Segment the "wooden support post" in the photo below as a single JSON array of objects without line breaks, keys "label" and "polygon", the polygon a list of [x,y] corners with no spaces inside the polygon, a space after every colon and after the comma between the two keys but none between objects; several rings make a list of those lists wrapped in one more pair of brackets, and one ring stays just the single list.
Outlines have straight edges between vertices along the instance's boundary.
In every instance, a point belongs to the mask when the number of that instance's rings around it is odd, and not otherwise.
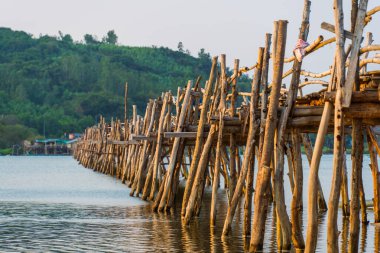
[{"label": "wooden support post", "polygon": [[190,195],[196,172],[200,158],[201,153],[203,144],[204,128],[207,118],[207,113],[209,105],[209,101],[211,96],[212,88],[214,81],[217,65],[217,57],[213,57],[212,61],[212,65],[208,82],[205,92],[203,96],[203,107],[201,111],[200,119],[198,125],[196,141],[193,153],[192,161],[191,162],[189,174],[187,180],[182,202],[182,207],[181,214],[183,218],[186,213],[186,208],[188,200]]},{"label": "wooden support post", "polygon": [[360,211],[359,193],[360,187],[361,168],[362,164],[363,154],[363,143],[362,128],[361,119],[356,119],[358,120],[353,120],[352,133],[352,151],[351,155],[352,159],[352,165],[351,188],[351,192],[350,215],[350,252],[357,252],[358,250],[359,239],[360,221],[359,217]]},{"label": "wooden support post", "polygon": [[[278,250],[289,250],[291,247],[291,225],[286,209],[284,197],[283,181],[284,167],[285,131],[286,131],[289,118],[296,100],[299,82],[302,63],[297,60],[293,61],[293,73],[288,93],[286,105],[281,114],[277,134],[277,142],[276,146],[277,150],[276,155],[276,163],[274,181],[274,193],[278,218],[282,231],[282,238],[281,243],[278,243]],[[305,0],[303,15],[303,18],[300,30],[299,38],[306,41],[308,33],[309,27],[310,6],[312,2]],[[294,242],[298,245],[304,247],[303,238],[302,241]]]},{"label": "wooden support post", "polygon": [[294,157],[293,153],[294,153],[293,149],[292,144],[288,142],[287,146],[286,147],[286,153],[288,165],[288,173],[289,181],[291,189],[291,193],[293,194],[294,190]]},{"label": "wooden support post", "polygon": [[291,135],[294,159],[294,187],[293,196],[291,204],[292,231],[292,240],[296,249],[305,249],[305,244],[302,233],[302,223],[301,225],[303,205],[302,203],[303,183],[303,176],[302,161],[300,145],[300,136],[299,132],[295,129],[293,129]]},{"label": "wooden support post", "polygon": [[229,197],[230,202],[233,196],[237,181],[236,163],[236,159],[235,159],[237,151],[236,140],[236,134],[232,134],[230,135],[229,146],[229,151],[230,157],[229,161],[230,179],[228,187]]},{"label": "wooden support post", "polygon": [[[244,154],[244,159],[241,172],[237,183],[236,188],[233,193],[232,197],[225,221],[223,230],[222,235],[228,235],[231,228],[232,219],[233,219],[238,202],[242,193],[243,186],[246,179],[249,168],[248,168],[251,162],[255,144],[255,138],[257,129],[259,125],[255,118],[256,118],[255,111],[258,106],[259,93],[261,72],[263,58],[264,48],[259,48],[258,55],[257,66],[254,78],[252,83],[251,94],[251,98],[249,120],[249,127],[246,146]],[[232,161],[233,157],[230,158]]]},{"label": "wooden support post", "polygon": [[232,92],[231,101],[230,116],[233,117],[235,116],[236,104],[237,94],[238,96],[237,87],[237,83],[239,72],[238,74],[239,68],[239,59],[235,59],[234,64],[234,74],[233,74],[235,77],[232,83]]},{"label": "wooden support post", "polygon": [[[228,185],[229,199],[231,200],[235,190],[237,178],[236,165],[236,160],[235,158],[238,152],[238,148],[236,145],[236,135],[237,134],[233,133],[230,136],[230,162],[229,166],[230,170],[230,184]],[[234,75],[235,77],[232,83],[232,87],[231,92],[232,92],[231,101],[230,116],[233,117],[235,116],[236,104],[237,92],[236,88],[239,72],[239,59],[235,59],[234,68]]]},{"label": "wooden support post", "polygon": [[343,35],[344,31],[343,16],[343,11],[342,0],[334,0],[335,34],[336,32],[336,52],[335,57],[336,63],[337,93],[335,101],[334,116],[334,148],[333,171],[332,183],[328,207],[327,230],[327,251],[330,253],[339,251],[338,240],[337,216],[339,207],[339,200],[341,184],[343,157],[343,148],[344,132],[343,117],[344,119],[342,102],[343,98],[343,89],[345,81],[345,64],[344,39]]},{"label": "wooden support post", "polygon": [[151,190],[149,199],[153,201],[155,194],[157,186],[157,182],[158,178],[157,179],[159,169],[161,156],[162,146],[162,137],[164,130],[164,126],[165,116],[169,100],[169,93],[165,93],[163,103],[159,120],[159,124],[157,132],[157,139],[154,159],[152,171],[153,171],[152,182]]},{"label": "wooden support post", "polygon": [[270,53],[271,39],[272,35],[268,33],[266,34],[265,43],[265,47],[263,59],[263,64],[261,80],[261,112],[260,117],[261,115],[260,124],[260,129],[259,136],[260,134],[259,147],[259,158],[258,162],[260,165],[263,143],[264,141],[265,123],[267,113],[268,95],[268,77],[269,69]]},{"label": "wooden support post", "polygon": [[253,149],[251,157],[251,160],[248,166],[248,171],[246,181],[245,199],[244,202],[244,215],[243,232],[243,236],[249,239],[249,238],[251,234],[252,202],[253,191],[254,177],[255,156],[255,149]]},{"label": "wooden support post", "polygon": [[265,196],[270,180],[270,165],[272,157],[272,153],[274,140],[274,135],[277,118],[277,111],[282,81],[283,66],[283,62],[285,50],[287,29],[287,21],[282,20],[278,22],[277,48],[275,54],[274,61],[273,82],[267,118],[266,123],[263,150],[259,172],[258,172],[255,196],[253,223],[253,229],[250,244],[250,251],[256,251],[261,250],[263,246],[263,242],[265,226],[265,214],[264,210],[266,210]]},{"label": "wooden support post", "polygon": [[[310,165],[309,183],[308,192],[308,222],[306,236],[306,244],[305,253],[315,252],[317,243],[318,225],[318,173],[320,161],[322,154],[323,147],[326,134],[327,134],[328,126],[333,108],[333,104],[331,102],[325,101],[325,103],[322,115],[319,126],[316,140],[312,158]],[[342,60],[339,61],[339,65],[336,59],[338,58],[336,53],[334,63],[332,68],[330,82],[329,81],[328,91],[335,89],[336,78],[335,78],[338,66],[341,64]],[[343,44],[342,38],[337,35],[336,37],[338,38],[337,43]],[[343,57],[344,51],[342,54],[339,50],[340,57]],[[343,28],[341,28],[341,34],[343,34]],[[342,83],[337,83],[341,86],[342,86]],[[336,4],[334,1],[334,7]],[[343,48],[344,45],[340,46]],[[342,73],[342,70],[339,71]]]},{"label": "wooden support post", "polygon": [[224,111],[221,111],[219,115],[220,117],[218,130],[218,138],[217,143],[216,154],[214,170],[214,175],[212,187],[212,198],[211,202],[210,221],[210,226],[215,226],[216,219],[216,215],[217,209],[216,211],[217,195],[220,174],[221,158],[221,151],[223,143],[223,136],[224,120],[222,120],[224,116]]},{"label": "wooden support post", "polygon": [[128,118],[128,108],[127,104],[128,92],[128,82],[126,82],[125,87],[124,102],[124,121],[125,123]]},{"label": "wooden support post", "polygon": [[[175,166],[177,162],[177,158],[178,152],[180,145],[181,138],[177,137],[174,141],[170,158],[170,162],[168,167],[167,170],[167,175],[163,194],[161,199],[156,199],[157,202],[159,202],[159,211],[162,211],[165,207],[170,188],[171,190]],[[191,90],[193,85],[193,81],[189,81],[187,85],[185,96],[182,104],[181,113],[179,117],[178,123],[177,127],[176,132],[182,132],[183,128],[184,128],[185,118],[189,105]],[[183,157],[179,157],[180,160]]]},{"label": "wooden support post", "polygon": [[[352,46],[351,53],[349,61],[350,63],[348,67],[347,73],[347,77],[345,82],[342,96],[343,101],[342,104],[343,107],[347,108],[350,106],[352,93],[356,79],[356,76],[358,71],[357,64],[359,57],[359,53],[362,36],[365,24],[366,10],[367,10],[368,0],[361,0],[358,8],[354,33],[354,37],[352,41]],[[343,17],[343,12],[342,15]]]},{"label": "wooden support post", "polygon": [[202,204],[200,202],[201,195],[200,192],[204,186],[205,173],[207,165],[209,153],[212,145],[216,129],[215,123],[213,124],[210,129],[208,136],[202,151],[196,174],[189,198],[184,219],[184,224],[188,225],[193,215],[193,212],[196,204],[198,205]]},{"label": "wooden support post", "polygon": [[341,189],[342,201],[342,215],[345,217],[349,217],[350,215],[350,205],[348,189],[347,169],[346,159],[346,155],[345,153],[343,158],[342,177],[342,185]]},{"label": "wooden support post", "polygon": [[374,222],[379,224],[380,220],[380,175],[378,167],[377,155],[375,147],[377,146],[377,141],[371,128],[367,126],[367,140],[370,157],[371,162],[370,165],[371,170],[372,174],[373,189],[374,193],[373,201],[374,217]]}]

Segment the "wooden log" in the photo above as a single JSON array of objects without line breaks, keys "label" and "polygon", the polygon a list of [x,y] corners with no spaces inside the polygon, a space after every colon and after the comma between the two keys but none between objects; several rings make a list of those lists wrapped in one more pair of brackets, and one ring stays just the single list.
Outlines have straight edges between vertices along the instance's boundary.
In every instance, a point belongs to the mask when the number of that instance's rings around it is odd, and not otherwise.
[{"label": "wooden log", "polygon": [[164,122],[167,108],[169,100],[169,93],[165,93],[165,94],[161,111],[159,119],[159,124],[157,132],[157,138],[154,158],[152,172],[153,170],[152,179],[152,183],[151,190],[149,198],[151,200],[155,199],[154,198],[157,187],[158,174],[160,163],[162,147],[162,134],[164,131]]},{"label": "wooden log", "polygon": [[180,147],[178,153],[178,157],[180,157],[180,159],[177,159],[176,167],[175,168],[174,181],[172,185],[172,189],[171,189],[170,193],[166,207],[166,211],[173,211],[174,205],[174,201],[177,195],[177,193],[179,185],[179,181],[180,171],[181,165],[183,165],[183,160],[185,159],[184,154],[185,149],[186,145],[186,140],[182,139],[180,145]]},{"label": "wooden log", "polygon": [[128,92],[128,82],[126,82],[125,85],[124,101],[124,119],[125,123],[128,118],[128,108],[127,104]]},{"label": "wooden log", "polygon": [[367,140],[370,157],[371,162],[370,165],[372,176],[373,189],[374,195],[373,200],[374,206],[373,204],[374,214],[374,222],[379,224],[380,220],[380,186],[380,175],[379,171],[378,166],[377,156],[375,147],[378,146],[373,132],[371,128],[369,127],[368,126],[366,130],[367,134]]},{"label": "wooden log", "polygon": [[280,92],[282,81],[283,63],[286,41],[287,25],[287,21],[282,20],[278,22],[277,39],[274,62],[273,83],[267,117],[265,131],[263,150],[259,172],[258,172],[255,196],[253,223],[253,229],[250,244],[250,251],[257,251],[263,249],[263,240],[264,236],[263,232],[265,229],[264,222],[262,221],[266,214],[263,212],[266,208],[264,199],[270,179],[270,165],[272,154],[274,139],[274,135],[277,118],[277,109],[279,101]]},{"label": "wooden log", "polygon": [[230,116],[233,117],[235,116],[236,104],[237,94],[238,96],[237,89],[237,85],[239,66],[239,59],[235,59],[234,64],[234,73],[235,77],[232,83],[231,92],[232,92],[231,97],[231,101]]},{"label": "wooden log", "polygon": [[200,118],[197,128],[197,134],[195,147],[193,152],[192,163],[191,161],[190,171],[187,180],[182,202],[182,207],[181,214],[183,218],[186,213],[186,208],[191,191],[199,161],[203,144],[204,126],[206,122],[207,116],[207,112],[211,95],[212,89],[212,85],[214,81],[217,64],[217,57],[213,57],[212,61],[212,65],[208,82],[205,92],[203,96],[203,107],[201,111]]},{"label": "wooden log", "polygon": [[357,14],[354,34],[354,38],[352,41],[352,45],[351,54],[349,60],[350,63],[348,67],[346,80],[345,81],[343,92],[343,101],[342,105],[346,108],[350,106],[351,102],[351,98],[354,85],[357,72],[357,63],[359,58],[359,54],[361,39],[365,24],[365,19],[368,2],[368,0],[361,0],[359,5]]},{"label": "wooden log", "polygon": [[[377,91],[373,90],[365,90],[361,91],[353,91],[351,100],[353,104],[354,103],[376,103],[380,101],[379,93]],[[332,92],[326,92],[325,95],[325,100],[332,102],[335,100],[336,92],[334,91],[330,91]],[[351,107],[353,105],[352,103]]]},{"label": "wooden log", "polygon": [[[285,133],[288,121],[289,118],[296,100],[302,63],[297,60],[293,62],[293,74],[291,80],[285,107],[281,114],[278,127],[276,149],[277,147],[276,158],[276,163],[274,181],[274,193],[276,205],[276,209],[282,232],[282,241],[278,245],[278,250],[289,250],[291,247],[291,241],[292,235],[289,217],[286,211],[283,183],[284,165]],[[306,42],[309,28],[309,19],[311,2],[306,0],[304,5],[303,18],[300,30],[299,39],[305,40]],[[292,237],[301,240],[293,243],[304,248],[303,238],[296,237]]]},{"label": "wooden log", "polygon": [[294,163],[294,182],[295,180],[293,195],[291,205],[292,232],[292,239],[295,249],[305,249],[305,244],[302,233],[302,223],[301,225],[302,218],[303,202],[302,204],[303,181],[303,176],[302,161],[300,145],[300,139],[301,137],[299,133],[296,129],[293,129],[291,135],[293,151]]},{"label": "wooden log", "polygon": [[[262,154],[263,140],[264,140],[265,122],[267,113],[268,95],[268,80],[269,66],[270,54],[271,38],[271,34],[267,33],[265,39],[265,46],[263,60],[263,64],[261,80],[261,103],[260,124],[260,129],[259,136],[260,134],[259,143],[259,154]],[[258,163],[260,164],[261,157],[259,155]]]},{"label": "wooden log", "polygon": [[[166,204],[169,193],[170,188],[171,190],[173,178],[175,166],[177,162],[177,157],[181,139],[178,137],[174,139],[174,141],[170,158],[170,162],[168,167],[167,170],[168,175],[167,175],[163,193],[161,199],[156,199],[157,202],[159,202],[159,206],[158,210],[161,211],[163,210]],[[190,98],[190,93],[193,85],[193,81],[189,81],[187,85],[185,96],[182,104],[181,113],[179,117],[178,123],[177,127],[176,132],[182,132],[184,127],[186,113],[189,106]],[[182,157],[179,158],[182,159]],[[170,208],[170,206],[167,207]]]},{"label": "wooden log", "polygon": [[344,155],[343,159],[342,178],[341,197],[342,195],[342,213],[343,217],[349,217],[350,215],[350,202],[348,194],[348,187],[347,170],[346,159],[346,155]]},{"label": "wooden log", "polygon": [[[139,156],[140,156],[139,165],[134,183],[130,192],[130,196],[133,196],[135,191],[137,191],[137,197],[138,197],[141,190],[142,181],[143,179],[144,173],[143,173],[146,167],[148,161],[149,153],[147,153],[150,144],[148,140],[145,140]],[[153,125],[154,117],[151,116],[154,115],[154,105],[153,101],[150,101],[147,106],[147,107],[144,120],[144,124],[146,128],[144,133],[148,135],[152,129]]]},{"label": "wooden log", "polygon": [[291,189],[291,193],[293,194],[294,190],[294,159],[295,159],[293,155],[294,151],[293,150],[292,144],[288,142],[286,146],[286,153],[288,165],[288,173],[289,181]]},{"label": "wooden log", "polygon": [[[218,138],[217,143],[216,154],[214,170],[214,175],[212,187],[212,195],[210,213],[210,226],[215,226],[216,220],[216,215],[217,211],[216,208],[217,199],[217,195],[219,180],[221,161],[221,153],[223,137],[223,133],[224,121],[220,119],[219,123],[218,132]],[[222,119],[224,115],[224,111],[220,111],[220,118]]]},{"label": "wooden log", "polygon": [[336,32],[336,50],[335,59],[336,61],[337,93],[335,101],[334,116],[334,148],[333,171],[332,183],[328,207],[327,234],[327,252],[339,252],[338,239],[337,214],[338,214],[340,190],[341,186],[341,180],[343,156],[343,147],[342,143],[344,138],[343,116],[344,118],[342,101],[343,97],[343,91],[342,91],[345,81],[345,63],[344,40],[343,33],[344,33],[342,1],[340,0],[334,0],[335,34]]},{"label": "wooden log", "polygon": [[212,125],[206,141],[202,151],[198,167],[196,170],[196,175],[194,181],[188,201],[188,206],[187,204],[184,220],[184,224],[188,225],[193,215],[193,212],[196,204],[200,206],[200,200],[201,196],[200,191],[202,191],[204,180],[206,168],[208,160],[209,153],[212,145],[216,129],[215,125]]},{"label": "wooden log", "polygon": [[360,213],[360,207],[359,196],[360,184],[361,170],[363,155],[363,146],[362,125],[360,120],[353,120],[352,141],[352,154],[351,152],[352,160],[352,165],[351,188],[350,215],[350,252],[357,252],[358,250],[359,239],[360,221],[359,215]]},{"label": "wooden log", "polygon": [[[241,172],[235,189],[234,189],[231,201],[227,211],[227,214],[224,225],[222,235],[228,235],[231,228],[231,224],[235,213],[238,202],[241,196],[244,183],[247,177],[248,172],[254,149],[256,132],[259,125],[259,123],[255,118],[255,110],[258,105],[259,94],[261,73],[261,69],[263,58],[264,48],[259,48],[257,66],[254,79],[252,83],[251,94],[250,112],[249,119],[249,127],[246,146],[244,154],[244,159]],[[233,156],[231,156],[232,161]]]},{"label": "wooden log", "polygon": [[231,201],[234,193],[237,181],[236,162],[235,158],[237,153],[236,138],[236,134],[232,133],[231,133],[229,137],[229,152],[230,156],[229,163],[230,179],[228,187],[229,200]]}]

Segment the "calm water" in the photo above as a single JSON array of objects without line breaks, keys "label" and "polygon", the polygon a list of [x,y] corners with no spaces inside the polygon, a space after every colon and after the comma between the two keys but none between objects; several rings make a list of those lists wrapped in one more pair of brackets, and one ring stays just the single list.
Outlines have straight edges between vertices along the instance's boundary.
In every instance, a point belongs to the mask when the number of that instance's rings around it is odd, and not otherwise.
[{"label": "calm water", "polygon": [[[209,210],[210,188],[206,192],[203,208],[199,217],[188,227],[181,224],[178,207],[174,214],[157,214],[151,213],[149,204],[137,198],[129,197],[129,189],[118,181],[110,177],[79,166],[71,157],[0,157],[0,251],[68,251],[78,252],[91,251],[118,252],[122,251],[139,252],[155,251],[170,252],[242,252],[244,248],[244,241],[241,235],[243,203],[240,203],[238,213],[232,228],[232,235],[225,241],[220,238],[227,206],[224,189],[219,190],[217,227],[211,232],[209,228]],[[380,252],[380,228],[370,224],[361,230],[360,252]],[[276,252],[275,221],[271,206],[266,223],[265,252]],[[320,178],[327,199],[330,189],[332,156],[326,154],[323,158],[320,170]],[[370,158],[364,157],[363,177],[367,200],[373,198],[371,174],[368,166]],[[318,252],[326,252],[326,215],[320,215]],[[348,244],[348,224],[339,216],[340,246],[343,252]],[[307,191],[308,168],[306,162],[304,166],[305,190]],[[290,188],[285,177],[286,196],[289,208]],[[373,221],[373,212],[368,209],[368,220]],[[304,194],[304,203],[307,203],[307,194]],[[303,214],[306,225],[306,208]],[[350,156],[347,161],[350,165]]]}]

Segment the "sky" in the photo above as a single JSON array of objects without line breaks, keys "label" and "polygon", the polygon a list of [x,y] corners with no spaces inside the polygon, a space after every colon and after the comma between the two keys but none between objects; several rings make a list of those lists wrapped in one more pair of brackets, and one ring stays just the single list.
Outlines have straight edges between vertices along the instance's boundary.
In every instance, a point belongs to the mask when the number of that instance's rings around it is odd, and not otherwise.
[{"label": "sky", "polygon": [[[162,46],[171,48],[176,50],[179,41],[195,56],[202,47],[212,55],[226,54],[228,65],[232,66],[235,58],[240,59],[240,66],[252,66],[256,61],[257,49],[264,44],[265,33],[273,33],[273,21],[282,19],[289,21],[287,36],[286,55],[290,56],[297,40],[303,7],[303,0],[267,0],[263,1],[243,0],[187,0],[67,0],[63,1],[53,0],[2,0],[0,11],[0,26],[32,33],[36,38],[40,35],[58,35],[58,31],[71,35],[75,41],[82,41],[84,34],[95,34],[100,40],[110,30],[115,30],[119,44],[131,46]],[[329,39],[333,34],[319,28],[322,22],[334,23],[332,0],[312,0],[311,8],[309,42],[313,42],[320,34]],[[314,72],[324,72],[332,63],[335,44],[332,44],[304,60],[303,69]],[[350,0],[343,0],[345,12],[345,28],[349,31],[350,23]],[[380,13],[375,16],[365,31],[375,32],[380,23]],[[378,5],[379,1],[369,1],[368,10]],[[374,33],[375,45],[379,40]],[[288,63],[284,70],[291,68]]]}]

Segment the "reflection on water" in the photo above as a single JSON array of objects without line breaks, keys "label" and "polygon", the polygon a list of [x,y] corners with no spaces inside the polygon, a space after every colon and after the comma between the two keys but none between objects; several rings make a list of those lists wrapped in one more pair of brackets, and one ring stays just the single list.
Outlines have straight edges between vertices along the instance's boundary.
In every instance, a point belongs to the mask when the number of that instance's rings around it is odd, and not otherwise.
[{"label": "reflection on water", "polygon": [[[75,252],[92,251],[118,252],[123,251],[141,252],[152,251],[175,252],[242,252],[249,244],[249,238],[242,238],[243,202],[239,204],[232,228],[231,236],[221,239],[221,234],[228,205],[224,189],[219,190],[217,208],[217,225],[210,230],[208,217],[210,208],[211,188],[206,190],[200,217],[196,218],[189,226],[183,226],[178,206],[172,214],[151,213],[149,204],[129,196],[129,189],[116,180],[80,167],[71,157],[0,157],[0,251],[71,251]],[[380,252],[380,227],[369,225],[360,229],[359,252]],[[269,205],[264,244],[265,252],[277,252],[276,239],[276,218],[273,205]],[[320,170],[321,184],[327,197],[330,188],[332,156],[324,156]],[[347,252],[349,243],[349,220],[343,218],[339,211],[340,248],[342,252]],[[326,252],[326,226],[327,218],[324,214],[319,216],[318,252]],[[363,179],[367,198],[373,197],[370,171],[368,167],[369,159],[364,157]],[[305,233],[307,221],[307,194],[304,194],[303,229]],[[285,179],[286,206],[290,207],[290,187]],[[305,192],[307,189],[308,168],[304,166]],[[368,209],[368,220],[373,221],[373,212]]]}]

